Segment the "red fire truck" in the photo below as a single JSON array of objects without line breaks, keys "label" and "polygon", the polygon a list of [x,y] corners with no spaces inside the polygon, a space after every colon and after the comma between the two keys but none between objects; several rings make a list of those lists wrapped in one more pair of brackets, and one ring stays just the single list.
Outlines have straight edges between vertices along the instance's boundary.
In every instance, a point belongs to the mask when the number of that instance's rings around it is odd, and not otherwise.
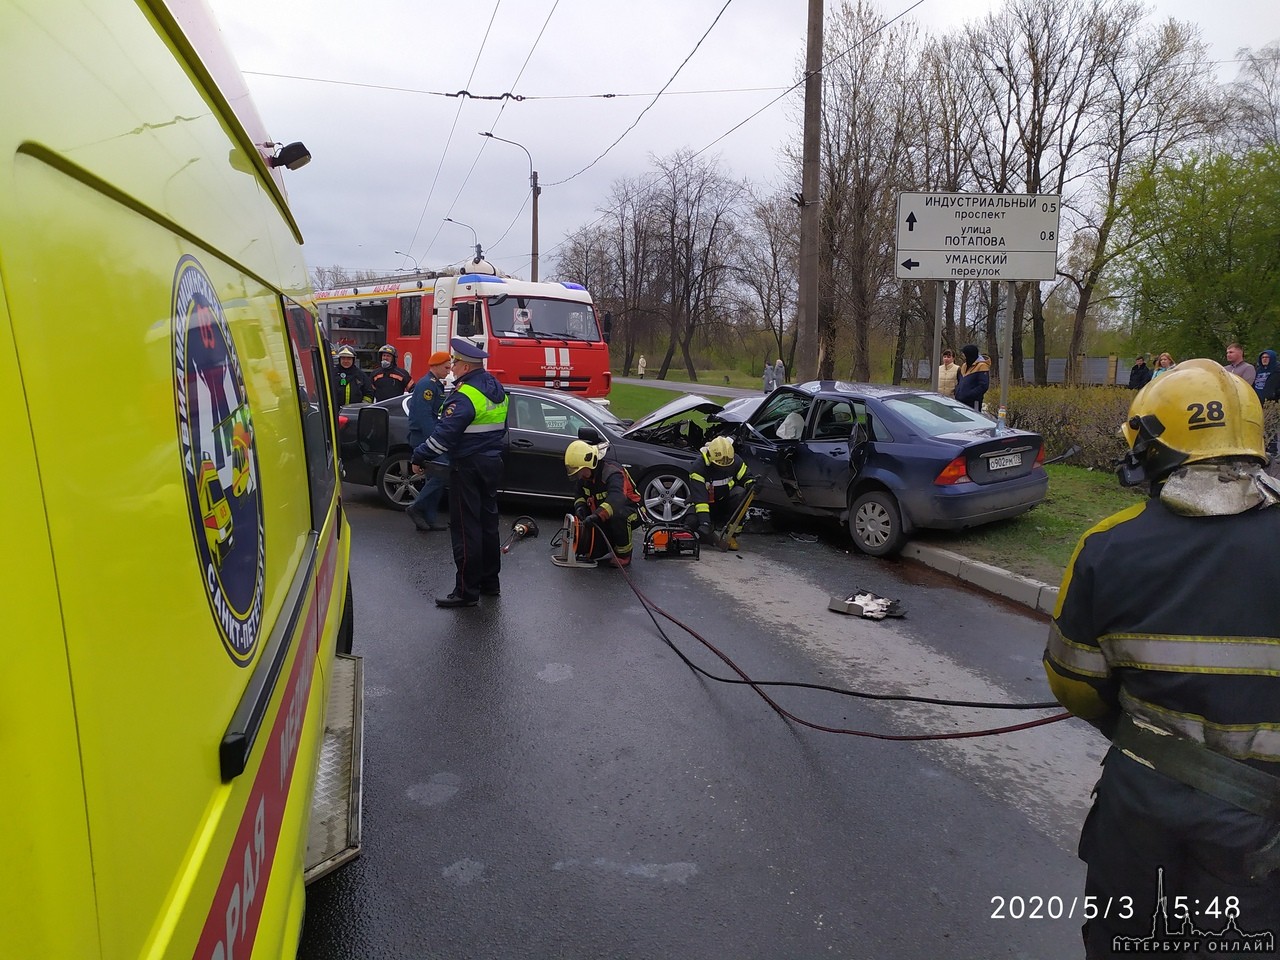
[{"label": "red fire truck", "polygon": [[489,354],[487,368],[501,383],[556,388],[591,398],[606,398],[611,386],[609,351],[589,292],[580,283],[532,282],[499,275],[486,260],[470,260],[458,276],[363,282],[350,287],[319,291],[313,299],[332,344],[350,346],[357,352],[357,363],[368,370],[376,367],[378,348],[387,343],[397,347],[402,367],[419,376],[425,373],[427,357],[434,351],[447,349],[451,337],[465,337],[485,347]]}]

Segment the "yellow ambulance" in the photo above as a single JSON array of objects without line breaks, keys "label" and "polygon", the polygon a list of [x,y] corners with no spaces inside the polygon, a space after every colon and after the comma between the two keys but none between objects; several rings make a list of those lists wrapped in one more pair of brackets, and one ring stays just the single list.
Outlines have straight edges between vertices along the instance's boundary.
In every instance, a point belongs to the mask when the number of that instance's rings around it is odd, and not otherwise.
[{"label": "yellow ambulance", "polygon": [[285,958],[298,952],[306,877],[324,872],[358,852],[361,679],[351,648],[350,530],[341,507],[326,345],[308,309],[309,282],[284,187],[285,170],[306,162],[300,143],[279,151],[251,106],[242,80],[201,0],[0,0],[0,414],[8,420],[0,498],[6,517],[2,575],[4,668],[0,672],[0,792],[6,840],[0,884],[0,957],[45,960]]}]

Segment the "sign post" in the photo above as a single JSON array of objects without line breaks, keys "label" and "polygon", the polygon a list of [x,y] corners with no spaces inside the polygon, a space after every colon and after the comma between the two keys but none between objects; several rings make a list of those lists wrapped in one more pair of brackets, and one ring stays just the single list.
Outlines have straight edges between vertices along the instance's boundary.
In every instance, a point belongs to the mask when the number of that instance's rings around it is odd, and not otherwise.
[{"label": "sign post", "polygon": [[[1008,281],[1000,364],[1000,410],[1007,407],[1015,281],[1053,280],[1056,274],[1057,243],[1060,221],[1060,197],[1056,195],[1010,195],[907,193],[898,195],[896,278],[903,279],[949,281],[963,280]],[[940,283],[936,303],[933,367],[935,390],[942,319]]]}]

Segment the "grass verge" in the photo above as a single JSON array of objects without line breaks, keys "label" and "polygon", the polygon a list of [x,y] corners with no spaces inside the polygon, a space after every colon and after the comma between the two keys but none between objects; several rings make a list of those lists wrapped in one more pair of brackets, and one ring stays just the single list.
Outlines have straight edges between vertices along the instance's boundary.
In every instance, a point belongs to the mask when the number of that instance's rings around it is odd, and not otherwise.
[{"label": "grass verge", "polygon": [[[614,383],[609,393],[610,411],[616,416],[623,419],[636,419],[684,395],[664,388],[654,388],[635,385]],[[722,404],[727,402],[727,398],[705,393],[698,394]]]},{"label": "grass verge", "polygon": [[1046,500],[1031,511],[1018,517],[960,531],[920,531],[914,539],[1057,586],[1080,536],[1096,523],[1140,500],[1145,493],[1120,487],[1114,474],[1063,465],[1046,467],[1051,479]]},{"label": "grass verge", "polygon": [[[1031,511],[1016,518],[959,531],[919,531],[914,539],[1057,586],[1080,536],[1097,522],[1131,505],[1146,494],[1120,487],[1113,473],[1060,464],[1047,467],[1050,478],[1047,499]],[[616,383],[610,392],[611,410],[621,418],[638,418],[675,398],[670,390]],[[724,403],[726,398],[712,398]]]}]

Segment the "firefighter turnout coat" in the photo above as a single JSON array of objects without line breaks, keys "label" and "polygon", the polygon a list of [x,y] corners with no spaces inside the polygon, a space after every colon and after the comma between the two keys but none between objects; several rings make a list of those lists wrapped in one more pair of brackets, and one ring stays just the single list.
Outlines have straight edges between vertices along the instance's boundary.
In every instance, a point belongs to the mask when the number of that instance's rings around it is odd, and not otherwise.
[{"label": "firefighter turnout coat", "polygon": [[[1280,692],[1280,508],[1256,507],[1225,516],[1182,515],[1153,497],[1098,524],[1082,537],[1064,578],[1045,653],[1045,670],[1056,697],[1074,714],[1095,724],[1113,740],[1080,841],[1080,857],[1089,865],[1085,895],[1127,905],[1122,911],[1090,919],[1083,928],[1088,957],[1113,955],[1118,938],[1145,938],[1161,905],[1199,903],[1198,930],[1224,928],[1226,905],[1233,905],[1236,931],[1280,930],[1280,862],[1276,851],[1280,830]],[[1184,918],[1169,912],[1174,928]]]}]

